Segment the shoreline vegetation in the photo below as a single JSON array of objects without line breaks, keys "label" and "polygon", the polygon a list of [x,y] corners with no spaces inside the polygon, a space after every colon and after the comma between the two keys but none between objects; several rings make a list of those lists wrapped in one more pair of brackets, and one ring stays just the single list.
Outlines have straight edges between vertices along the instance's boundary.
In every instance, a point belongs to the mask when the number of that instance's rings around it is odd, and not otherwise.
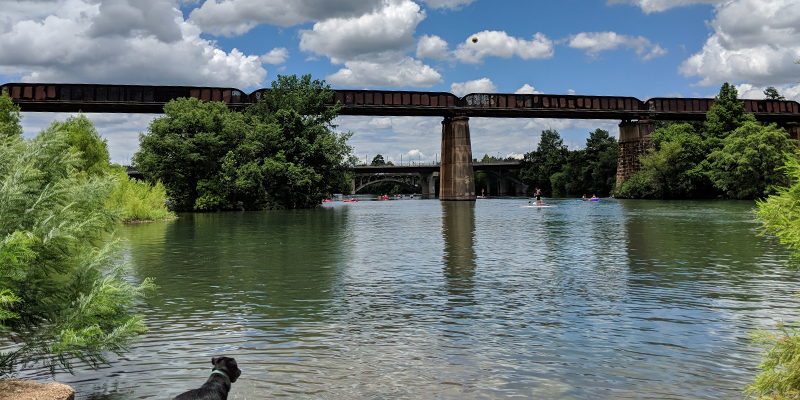
[{"label": "shoreline vegetation", "polygon": [[126,218],[125,211],[109,207],[111,196],[119,191],[128,178],[114,175],[114,167],[110,165],[107,144],[84,115],[73,116],[62,122],[56,121],[33,138],[23,139],[19,109],[5,92],[0,97],[0,341],[4,350],[0,352],[0,377],[10,376],[21,367],[40,366],[54,374],[56,370],[72,371],[74,365],[80,363],[96,368],[108,362],[108,353],[123,354],[142,332],[147,332],[143,316],[130,311],[157,287],[151,279],[135,280],[131,278],[129,265],[122,260],[120,239],[105,240],[104,234],[112,232],[114,224]]}]

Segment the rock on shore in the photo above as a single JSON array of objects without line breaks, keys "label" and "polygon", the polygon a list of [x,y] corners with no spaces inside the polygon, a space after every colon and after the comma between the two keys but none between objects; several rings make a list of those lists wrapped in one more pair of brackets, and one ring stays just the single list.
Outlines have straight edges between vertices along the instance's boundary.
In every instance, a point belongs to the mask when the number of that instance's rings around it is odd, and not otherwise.
[{"label": "rock on shore", "polygon": [[69,386],[55,382],[45,385],[34,382],[17,379],[4,379],[0,381],[0,400],[75,400],[75,391]]}]

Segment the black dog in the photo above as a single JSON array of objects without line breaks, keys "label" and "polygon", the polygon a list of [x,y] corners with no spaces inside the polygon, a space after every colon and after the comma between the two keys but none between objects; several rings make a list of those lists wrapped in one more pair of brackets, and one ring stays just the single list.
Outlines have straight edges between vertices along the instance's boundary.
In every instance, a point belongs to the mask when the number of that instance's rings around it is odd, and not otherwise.
[{"label": "black dog", "polygon": [[198,389],[191,390],[177,396],[172,400],[226,400],[231,387],[231,383],[236,382],[241,373],[234,358],[226,357],[220,357],[218,358],[212,358],[212,374],[205,383]]}]

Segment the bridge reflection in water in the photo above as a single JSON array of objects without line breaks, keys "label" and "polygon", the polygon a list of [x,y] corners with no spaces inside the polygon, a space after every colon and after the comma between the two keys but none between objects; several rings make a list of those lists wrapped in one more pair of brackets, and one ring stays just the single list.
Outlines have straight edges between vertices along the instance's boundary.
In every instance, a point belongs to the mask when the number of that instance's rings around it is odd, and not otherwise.
[{"label": "bridge reflection in water", "polygon": [[443,256],[443,272],[450,301],[456,303],[471,302],[473,289],[475,284],[474,280],[476,269],[475,234],[476,227],[475,218],[475,202],[441,202],[443,223],[442,224],[442,232],[444,241]]}]

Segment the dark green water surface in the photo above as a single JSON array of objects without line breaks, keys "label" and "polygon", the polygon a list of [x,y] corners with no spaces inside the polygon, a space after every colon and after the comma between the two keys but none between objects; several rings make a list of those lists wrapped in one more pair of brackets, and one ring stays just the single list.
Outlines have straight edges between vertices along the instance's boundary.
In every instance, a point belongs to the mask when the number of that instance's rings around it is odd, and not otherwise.
[{"label": "dark green water surface", "polygon": [[[243,372],[229,399],[291,398],[306,399],[634,399],[741,399],[741,390],[755,375],[761,349],[749,346],[747,330],[773,327],[778,319],[796,320],[798,274],[783,267],[788,252],[772,238],[759,237],[750,202],[672,202],[603,200],[597,203],[553,199],[554,209],[520,208],[526,199],[491,199],[468,203],[417,200],[327,204],[318,210],[182,215],[177,221],[123,226],[117,234],[128,239],[126,255],[134,265],[135,278],[155,277],[160,289],[142,309],[151,330],[131,352],[102,370],[77,369],[75,375],[59,374],[56,379],[77,389],[79,399],[168,398],[202,384],[210,373],[212,356],[234,356]],[[42,378],[40,371],[24,377]]]}]

